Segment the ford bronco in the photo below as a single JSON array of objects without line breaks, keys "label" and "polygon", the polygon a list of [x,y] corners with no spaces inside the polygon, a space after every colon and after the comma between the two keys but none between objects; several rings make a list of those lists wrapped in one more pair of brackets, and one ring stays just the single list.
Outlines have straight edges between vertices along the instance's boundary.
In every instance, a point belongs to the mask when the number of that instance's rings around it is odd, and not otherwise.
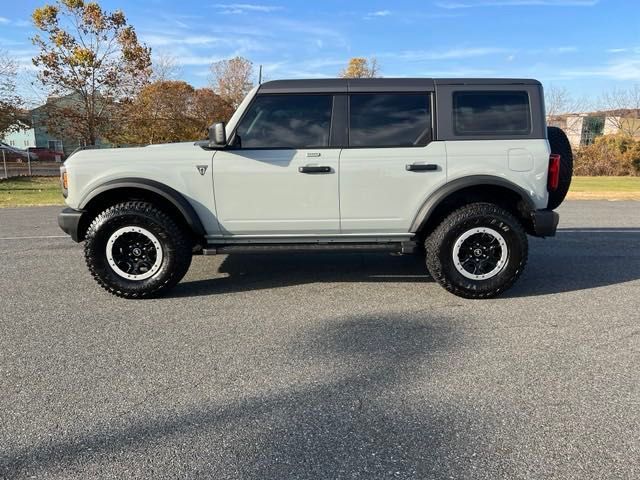
[{"label": "ford bronco", "polygon": [[559,218],[554,210],[564,200],[572,177],[572,151],[566,136],[560,129],[546,126],[542,84],[533,79],[380,79],[273,80],[252,89],[227,124],[215,123],[204,141],[116,149],[82,150],[69,157],[61,168],[61,183],[68,207],[59,214],[59,226],[77,242],[84,241],[85,260],[94,279],[109,292],[128,299],[158,296],[179,282],[189,269],[193,254],[339,251],[420,253],[432,278],[452,293],[467,298],[493,297],[509,288],[524,270],[528,253],[527,234],[540,237],[554,236]]}]

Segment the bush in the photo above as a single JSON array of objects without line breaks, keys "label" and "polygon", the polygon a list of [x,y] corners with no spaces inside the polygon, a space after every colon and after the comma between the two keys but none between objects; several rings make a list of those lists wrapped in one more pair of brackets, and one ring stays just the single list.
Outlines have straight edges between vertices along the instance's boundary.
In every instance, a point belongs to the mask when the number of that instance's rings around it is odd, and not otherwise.
[{"label": "bush", "polygon": [[633,176],[640,175],[640,141],[621,135],[604,135],[596,138],[593,144],[580,147],[576,150],[574,157],[574,175],[593,176]]}]

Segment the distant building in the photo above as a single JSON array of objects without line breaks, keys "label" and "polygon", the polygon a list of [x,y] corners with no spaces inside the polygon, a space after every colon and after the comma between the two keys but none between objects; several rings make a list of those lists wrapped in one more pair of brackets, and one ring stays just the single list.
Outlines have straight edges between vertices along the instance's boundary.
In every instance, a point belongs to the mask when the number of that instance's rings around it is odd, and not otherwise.
[{"label": "distant building", "polygon": [[[64,153],[66,157],[79,147],[87,146],[83,139],[67,134],[56,134],[50,133],[48,127],[53,121],[63,125],[69,121],[63,118],[58,119],[50,117],[56,114],[56,109],[67,107],[78,101],[76,94],[72,94],[62,97],[50,97],[45,104],[30,110],[26,116],[31,125],[31,128],[25,128],[5,135],[2,141],[17,148],[25,149],[29,147],[41,147]],[[104,143],[98,141],[99,146]]]},{"label": "distant building", "polygon": [[25,149],[36,146],[35,132],[35,128],[23,128],[23,129],[5,134],[2,140],[5,143],[11,146],[21,149]]},{"label": "distant building", "polygon": [[566,133],[573,147],[592,144],[598,136],[624,133],[640,140],[640,109],[626,109],[624,110],[598,111],[599,112],[565,114],[549,116],[547,122],[549,126],[556,126],[563,129]]}]

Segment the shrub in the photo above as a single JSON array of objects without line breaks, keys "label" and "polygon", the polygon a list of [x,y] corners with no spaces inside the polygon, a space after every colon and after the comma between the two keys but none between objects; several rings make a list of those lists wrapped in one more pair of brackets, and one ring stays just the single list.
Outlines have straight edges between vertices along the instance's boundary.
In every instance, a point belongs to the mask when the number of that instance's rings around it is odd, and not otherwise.
[{"label": "shrub", "polygon": [[627,136],[619,135],[604,135],[596,138],[593,144],[580,147],[576,150],[574,157],[574,174],[589,176],[619,176],[640,175],[640,141]]}]

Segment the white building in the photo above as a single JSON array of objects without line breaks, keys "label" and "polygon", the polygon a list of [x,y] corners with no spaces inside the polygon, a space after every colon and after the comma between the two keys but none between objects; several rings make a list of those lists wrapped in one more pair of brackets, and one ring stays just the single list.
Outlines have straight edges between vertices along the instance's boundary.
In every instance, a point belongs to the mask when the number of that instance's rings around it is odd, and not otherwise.
[{"label": "white building", "polygon": [[2,140],[2,142],[14,147],[21,149],[25,149],[36,146],[35,131],[34,127],[29,129],[21,129],[17,131],[5,134]]},{"label": "white building", "polygon": [[625,110],[565,114],[549,116],[547,120],[548,125],[552,126],[556,126],[564,130],[571,144],[575,147],[583,145],[588,145],[594,142],[595,138],[599,136],[617,134],[623,133],[635,138],[640,138],[640,111],[633,109],[627,109]]}]

